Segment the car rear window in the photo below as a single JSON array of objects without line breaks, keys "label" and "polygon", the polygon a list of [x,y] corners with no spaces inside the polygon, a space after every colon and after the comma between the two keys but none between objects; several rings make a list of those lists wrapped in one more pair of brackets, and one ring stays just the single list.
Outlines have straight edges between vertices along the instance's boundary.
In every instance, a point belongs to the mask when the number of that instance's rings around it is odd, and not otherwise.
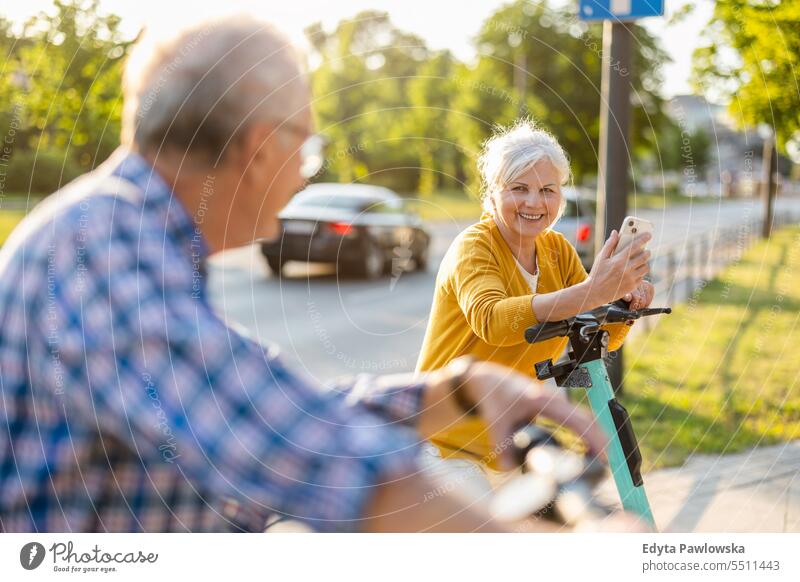
[{"label": "car rear window", "polygon": [[352,196],[341,194],[314,194],[296,198],[291,202],[291,206],[300,207],[316,207],[337,208],[357,210],[362,210],[380,200],[357,196]]}]

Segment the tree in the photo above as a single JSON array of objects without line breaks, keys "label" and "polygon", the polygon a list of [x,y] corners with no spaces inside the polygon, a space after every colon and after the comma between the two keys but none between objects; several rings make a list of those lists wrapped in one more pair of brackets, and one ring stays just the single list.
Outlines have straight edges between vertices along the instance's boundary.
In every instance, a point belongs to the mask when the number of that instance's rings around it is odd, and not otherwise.
[{"label": "tree", "polygon": [[[477,194],[479,182],[475,160],[483,143],[497,125],[509,124],[522,115],[529,115],[559,138],[571,157],[577,178],[596,173],[600,107],[601,43],[599,27],[579,23],[573,10],[551,9],[545,4],[519,0],[498,10],[484,24],[475,41],[480,56],[473,66],[459,63],[449,54],[429,51],[420,38],[394,28],[386,13],[369,11],[343,21],[330,33],[317,24],[306,30],[313,49],[312,83],[316,97],[315,108],[320,127],[333,139],[333,149],[323,179],[353,180],[366,178],[402,189],[426,192],[467,182],[467,189]],[[633,26],[635,41],[634,70],[631,74],[634,90],[632,141],[636,157],[653,154],[661,126],[668,123],[656,90],[660,84],[657,67],[667,58],[646,30]]]},{"label": "tree", "polygon": [[[602,42],[600,25],[588,25],[577,20],[574,7],[554,10],[545,2],[534,3],[518,0],[494,13],[484,24],[476,40],[481,59],[470,72],[466,90],[474,95],[462,95],[457,107],[475,119],[471,126],[462,128],[465,146],[475,147],[489,135],[492,125],[511,121],[522,112],[530,115],[541,125],[555,134],[570,156],[573,171],[578,179],[596,172],[599,133],[600,91]],[[631,138],[635,154],[642,155],[654,151],[660,127],[668,121],[662,109],[663,103],[657,92],[660,83],[659,66],[668,59],[653,37],[642,27],[631,25],[634,40],[633,71],[617,71],[619,75],[630,76],[633,88]],[[519,94],[520,74],[524,82],[524,96]],[[510,97],[505,105],[497,101],[499,96]]]},{"label": "tree", "polygon": [[707,132],[698,127],[695,131],[691,132],[688,138],[691,157],[690,161],[694,168],[694,172],[700,181],[704,181],[710,164],[712,160],[712,150],[711,152],[712,143],[711,139]]},{"label": "tree", "polygon": [[318,125],[332,141],[328,163],[321,179],[336,179],[350,181],[369,177],[371,182],[386,183],[402,190],[413,190],[417,185],[419,170],[418,144],[407,135],[410,106],[407,99],[410,84],[429,57],[428,49],[419,37],[396,29],[385,12],[365,11],[350,20],[342,20],[333,32],[328,33],[318,23],[305,30],[313,49],[312,58],[320,63],[312,72],[312,85],[315,96],[314,107]]},{"label": "tree", "polygon": [[450,101],[456,86],[455,72],[460,65],[447,50],[436,54],[420,66],[418,75],[408,82],[408,102],[411,108],[406,117],[406,135],[415,141],[419,159],[419,183],[417,189],[420,194],[430,194],[440,188],[460,185],[460,175],[459,164],[462,158],[452,138],[448,123],[450,111]]},{"label": "tree", "polygon": [[779,148],[784,149],[787,141],[800,137],[800,83],[797,76],[800,71],[800,2],[768,0],[719,0],[715,5],[713,14],[703,34],[709,44],[695,50],[693,57],[693,82],[697,90],[721,100],[730,100],[730,113],[740,126],[768,124],[774,128]]},{"label": "tree", "polygon": [[[456,91],[452,101],[448,122],[448,130],[453,137],[463,158],[462,167],[468,192],[474,197],[480,196],[480,179],[477,168],[477,159],[483,143],[497,126],[512,123],[519,113],[520,102],[509,86],[503,73],[490,59],[480,59],[476,66],[471,68],[465,65],[459,66],[455,79]],[[529,111],[542,109],[535,97],[529,97],[526,101]]]},{"label": "tree", "polygon": [[98,10],[100,0],[54,0],[55,14],[40,13],[26,23],[23,35],[29,42],[19,53],[19,69],[26,79],[25,107],[27,120],[36,130],[27,146],[34,149],[56,149],[64,151],[84,169],[90,168],[107,157],[119,143],[120,119],[122,102],[121,91],[122,61],[129,43],[124,41],[119,30],[120,18],[114,15],[101,15]]},{"label": "tree", "polygon": [[[2,137],[2,147],[12,151],[21,143],[28,143],[28,127],[24,120],[23,95],[26,78],[18,66],[19,55],[21,48],[27,44],[26,39],[19,39],[12,31],[12,23],[7,19],[0,17],[0,55],[2,55],[2,64],[0,64],[0,130]],[[9,157],[9,152],[5,152],[5,158]]]}]

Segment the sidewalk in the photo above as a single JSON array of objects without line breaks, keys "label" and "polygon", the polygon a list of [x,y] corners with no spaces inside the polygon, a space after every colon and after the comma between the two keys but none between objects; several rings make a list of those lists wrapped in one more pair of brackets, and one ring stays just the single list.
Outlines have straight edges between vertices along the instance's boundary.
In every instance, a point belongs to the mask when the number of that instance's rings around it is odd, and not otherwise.
[{"label": "sidewalk", "polygon": [[[659,470],[644,475],[645,485],[658,528],[663,532],[800,532],[800,439],[788,443],[754,449],[742,453],[720,456],[699,455],[690,457],[682,467]],[[605,483],[602,489],[603,496],[617,495],[613,483]]]}]

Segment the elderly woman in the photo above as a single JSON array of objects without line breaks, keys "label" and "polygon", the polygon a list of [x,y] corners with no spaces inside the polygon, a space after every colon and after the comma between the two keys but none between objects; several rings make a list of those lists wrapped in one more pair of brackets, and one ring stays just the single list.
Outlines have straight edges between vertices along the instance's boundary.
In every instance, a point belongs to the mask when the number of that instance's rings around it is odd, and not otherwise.
[{"label": "elderly woman", "polygon": [[[653,296],[653,286],[642,279],[648,271],[649,252],[641,250],[649,235],[637,239],[629,251],[613,256],[619,236],[614,231],[599,253],[590,274],[585,271],[573,246],[559,233],[551,229],[566,205],[560,189],[571,178],[567,155],[551,134],[536,128],[530,121],[523,121],[489,139],[478,162],[485,186],[483,197],[485,211],[480,221],[466,229],[455,239],[442,262],[437,278],[432,311],[416,371],[436,370],[463,354],[498,363],[532,376],[535,362],[558,358],[566,346],[566,338],[558,338],[530,345],[522,337],[526,328],[539,322],[561,320],[623,297],[636,309],[648,306]],[[433,439],[443,458],[463,457],[495,468],[498,452],[490,449],[489,428],[478,420],[466,419]],[[630,326],[624,324],[608,325],[611,351],[619,348]]]}]

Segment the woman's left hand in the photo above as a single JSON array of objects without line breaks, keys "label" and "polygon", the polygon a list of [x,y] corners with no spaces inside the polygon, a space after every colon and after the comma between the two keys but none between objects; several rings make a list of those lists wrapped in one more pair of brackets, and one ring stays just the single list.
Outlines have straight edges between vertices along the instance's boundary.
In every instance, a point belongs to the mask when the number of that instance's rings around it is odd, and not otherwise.
[{"label": "woman's left hand", "polygon": [[642,281],[638,287],[631,293],[626,294],[623,298],[626,301],[630,302],[630,310],[636,310],[645,308],[649,306],[653,300],[655,291],[653,285],[647,281]]}]

